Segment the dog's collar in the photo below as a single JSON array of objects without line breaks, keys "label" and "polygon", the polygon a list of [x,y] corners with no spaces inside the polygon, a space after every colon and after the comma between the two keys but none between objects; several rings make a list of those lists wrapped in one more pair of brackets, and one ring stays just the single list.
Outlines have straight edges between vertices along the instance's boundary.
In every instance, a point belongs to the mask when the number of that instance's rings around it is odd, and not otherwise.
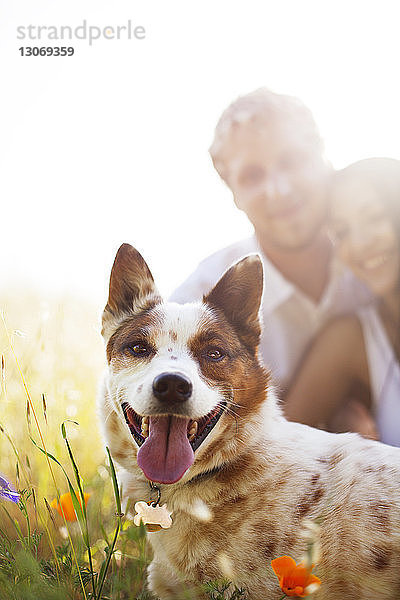
[{"label": "dog's collar", "polygon": [[[149,532],[156,532],[171,527],[172,523],[171,515],[172,511],[168,511],[167,504],[161,505],[161,489],[159,485],[149,481],[150,491],[151,496],[155,491],[158,497],[149,501],[142,501],[136,502],[135,507],[136,514],[134,520],[135,525],[140,525],[141,521]],[[191,484],[206,480],[210,478],[224,469],[226,465],[222,465],[198,474],[183,485]]]},{"label": "dog's collar", "polygon": [[224,469],[226,465],[223,463],[222,465],[198,474],[184,484],[185,485],[196,483],[199,481],[202,481],[211,477],[218,473]]},{"label": "dog's collar", "polygon": [[[192,478],[184,483],[183,485],[187,485],[210,478],[216,474],[220,472],[227,466],[224,462],[223,464],[219,466],[209,470],[207,470],[196,475]],[[148,485],[149,483],[151,493],[157,493],[157,497],[156,502],[153,498],[149,501],[153,503],[159,504],[161,499],[161,491],[165,488],[161,486],[166,484],[155,484],[147,480]]]}]

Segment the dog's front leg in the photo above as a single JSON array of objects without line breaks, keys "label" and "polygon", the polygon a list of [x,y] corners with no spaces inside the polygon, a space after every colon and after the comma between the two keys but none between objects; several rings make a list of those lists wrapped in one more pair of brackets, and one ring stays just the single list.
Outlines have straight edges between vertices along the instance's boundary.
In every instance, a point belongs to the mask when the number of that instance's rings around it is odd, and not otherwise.
[{"label": "dog's front leg", "polygon": [[161,600],[201,600],[206,597],[199,588],[178,578],[172,569],[168,564],[154,559],[148,567],[148,585],[149,589],[155,596]]}]

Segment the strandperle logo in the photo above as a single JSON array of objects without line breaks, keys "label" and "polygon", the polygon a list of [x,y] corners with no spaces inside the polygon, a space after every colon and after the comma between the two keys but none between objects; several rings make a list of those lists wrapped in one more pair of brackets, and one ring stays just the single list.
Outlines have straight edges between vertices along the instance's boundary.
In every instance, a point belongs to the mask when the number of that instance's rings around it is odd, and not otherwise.
[{"label": "strandperle logo", "polygon": [[61,40],[74,40],[87,41],[91,46],[94,41],[101,39],[112,40],[142,40],[146,38],[146,28],[142,25],[134,25],[131,20],[128,20],[125,25],[112,25],[101,26],[88,24],[87,20],[83,20],[82,24],[76,26],[64,25],[29,25],[17,27],[17,39],[22,40],[40,40],[44,41]]}]

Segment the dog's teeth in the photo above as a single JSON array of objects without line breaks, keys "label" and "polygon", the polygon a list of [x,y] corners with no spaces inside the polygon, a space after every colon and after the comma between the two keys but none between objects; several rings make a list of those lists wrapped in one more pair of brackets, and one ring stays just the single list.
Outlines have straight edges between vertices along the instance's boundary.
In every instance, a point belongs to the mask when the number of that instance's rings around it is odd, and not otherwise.
[{"label": "dog's teeth", "polygon": [[149,416],[148,418],[147,416],[142,418],[141,429],[141,433],[142,437],[147,438],[149,434],[148,432],[149,426]]},{"label": "dog's teeth", "polygon": [[198,422],[196,421],[194,421],[190,428],[189,433],[190,434],[196,434],[198,429]]},{"label": "dog's teeth", "polygon": [[198,430],[198,425],[197,421],[194,421],[190,428],[188,432],[189,440],[192,441],[196,435]]}]

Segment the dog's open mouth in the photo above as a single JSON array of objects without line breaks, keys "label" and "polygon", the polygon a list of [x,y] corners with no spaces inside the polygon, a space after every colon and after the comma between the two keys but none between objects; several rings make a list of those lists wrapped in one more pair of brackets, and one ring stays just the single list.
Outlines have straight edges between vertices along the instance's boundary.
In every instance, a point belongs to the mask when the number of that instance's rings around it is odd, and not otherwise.
[{"label": "dog's open mouth", "polygon": [[[226,403],[225,401],[205,416],[197,420],[188,420],[180,417],[188,422],[187,429],[187,437],[194,452],[198,448],[214,427],[225,410]],[[151,417],[142,417],[135,412],[127,403],[123,403],[122,408],[124,413],[125,419],[134,438],[139,447],[145,442],[149,435],[149,424]]]},{"label": "dog's open mouth", "polygon": [[225,410],[226,402],[222,402],[208,414],[196,420],[174,415],[166,415],[143,417],[139,415],[126,403],[122,404],[125,419],[134,438],[139,447],[137,460],[140,467],[149,480],[161,483],[174,483],[179,480],[194,461],[194,453],[216,425]]}]

